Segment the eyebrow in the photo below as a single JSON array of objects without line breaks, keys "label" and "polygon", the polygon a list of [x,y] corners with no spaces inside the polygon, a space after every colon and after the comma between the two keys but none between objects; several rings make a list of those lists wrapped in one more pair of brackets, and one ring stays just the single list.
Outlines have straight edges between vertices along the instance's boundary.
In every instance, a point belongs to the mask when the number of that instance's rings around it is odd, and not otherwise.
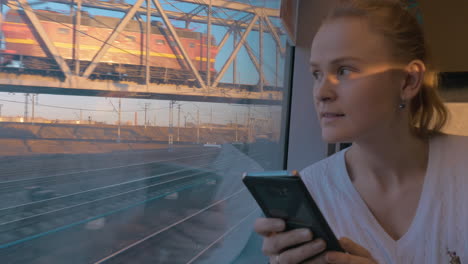
[{"label": "eyebrow", "polygon": [[[364,62],[362,61],[364,60],[360,59],[361,58],[346,56],[348,57],[345,57],[337,58],[331,61],[331,64],[337,64],[342,63],[348,61]],[[318,65],[318,64],[312,61],[309,61],[309,65],[312,67],[317,67]]]}]

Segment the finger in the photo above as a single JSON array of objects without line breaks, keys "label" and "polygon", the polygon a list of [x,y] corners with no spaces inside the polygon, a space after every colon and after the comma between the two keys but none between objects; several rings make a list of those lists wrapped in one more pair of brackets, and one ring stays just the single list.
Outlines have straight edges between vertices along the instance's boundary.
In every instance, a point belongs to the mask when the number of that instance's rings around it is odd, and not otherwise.
[{"label": "finger", "polygon": [[345,251],[352,255],[358,256],[366,258],[373,258],[371,254],[367,249],[356,243],[350,239],[346,237],[344,237],[339,240],[339,241],[341,245]]},{"label": "finger", "polygon": [[[317,256],[325,250],[326,246],[325,242],[321,239],[318,239],[300,246],[296,248],[290,249],[280,254],[280,263],[301,263],[305,260]],[[325,261],[321,263],[326,263]]]},{"label": "finger", "polygon": [[274,256],[269,257],[269,262],[267,263],[272,264],[278,264],[278,262],[276,258],[276,255]]},{"label": "finger", "polygon": [[285,227],[285,223],[284,220],[275,218],[258,218],[255,223],[254,226],[254,231],[263,236],[268,236],[276,232],[280,232],[284,231]]},{"label": "finger", "polygon": [[291,172],[293,176],[300,177],[300,175],[298,171],[296,170],[294,170]]},{"label": "finger", "polygon": [[313,236],[309,229],[301,228],[303,229],[297,229],[286,232],[279,233],[272,236],[264,239],[263,246],[262,250],[265,255],[277,255],[283,251],[287,248],[306,242],[312,240]]},{"label": "finger", "polygon": [[328,263],[325,256],[326,256],[326,252],[324,252],[317,256],[316,256],[309,260],[302,262],[302,264],[328,264]]},{"label": "finger", "polygon": [[349,254],[340,252],[327,252],[325,258],[327,262],[327,263],[340,264],[376,264],[376,263],[373,259],[354,255]]}]

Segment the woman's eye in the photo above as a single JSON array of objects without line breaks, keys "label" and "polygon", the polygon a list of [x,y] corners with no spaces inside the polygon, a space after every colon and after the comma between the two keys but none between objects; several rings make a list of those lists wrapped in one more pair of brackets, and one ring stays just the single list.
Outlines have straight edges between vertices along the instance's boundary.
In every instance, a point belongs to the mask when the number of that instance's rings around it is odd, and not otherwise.
[{"label": "woman's eye", "polygon": [[348,76],[351,72],[352,74],[352,70],[350,68],[344,67],[340,67],[338,70],[337,74],[339,75],[337,76]]},{"label": "woman's eye", "polygon": [[312,74],[314,79],[316,80],[320,79],[321,74],[320,73],[319,71],[313,71]]}]

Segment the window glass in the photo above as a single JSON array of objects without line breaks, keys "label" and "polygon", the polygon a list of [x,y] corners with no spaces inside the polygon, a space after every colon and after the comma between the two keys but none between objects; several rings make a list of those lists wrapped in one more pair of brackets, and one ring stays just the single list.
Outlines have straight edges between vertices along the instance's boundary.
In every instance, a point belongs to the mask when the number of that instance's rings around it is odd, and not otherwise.
[{"label": "window glass", "polygon": [[136,38],[133,36],[126,35],[125,38],[127,41],[134,42],[136,41]]},{"label": "window glass", "polygon": [[[86,17],[81,26],[83,33],[78,42],[53,42],[60,54],[54,58],[36,44],[44,41],[22,41],[18,31],[2,25],[2,48],[12,52],[8,55],[0,54],[0,258],[3,263],[240,263],[252,248],[256,258],[262,259],[257,237],[253,235],[253,223],[260,214],[259,208],[241,181],[243,172],[284,169],[285,142],[289,92],[290,49],[279,19],[279,0],[263,2],[255,8],[246,8],[248,1],[239,2],[239,11],[216,6],[210,31],[204,18],[191,23],[170,19],[179,36],[173,36],[166,24],[161,22],[158,31],[153,30],[152,45],[146,47],[145,31],[125,27],[119,38],[134,42],[128,49],[110,42],[104,54],[99,52],[125,14],[105,9],[98,3],[89,3],[81,10]],[[59,19],[75,12],[77,7],[46,1],[39,5],[30,5],[33,10],[50,10],[54,15],[46,19],[36,17],[44,26],[54,24],[60,34],[72,34],[75,27],[63,28]],[[209,34],[217,47],[227,34],[225,45],[211,49],[208,63],[208,47],[190,50],[190,62],[184,58],[184,52],[178,48],[161,49],[167,39],[179,39],[194,49],[201,34]],[[204,9],[203,5],[171,0],[171,5],[162,5],[169,12],[180,12],[181,17],[195,8]],[[236,37],[230,29],[233,20],[239,20],[239,31]],[[147,17],[138,15],[131,20],[145,26]],[[3,5],[3,16],[7,22],[11,9]],[[245,33],[245,41],[240,48],[235,48]],[[268,22],[256,16],[269,13]],[[36,37],[41,38],[32,24],[28,24]],[[151,23],[163,20],[155,15]],[[46,34],[52,35],[55,31],[45,29]],[[259,13],[245,13],[252,9]]]},{"label": "window glass", "polygon": [[58,28],[58,33],[61,34],[67,35],[70,34],[71,30],[68,28]]},{"label": "window glass", "polygon": [[9,16],[8,20],[12,22],[21,23],[23,22],[22,17],[21,19],[20,15],[16,14],[11,14],[13,15]]}]

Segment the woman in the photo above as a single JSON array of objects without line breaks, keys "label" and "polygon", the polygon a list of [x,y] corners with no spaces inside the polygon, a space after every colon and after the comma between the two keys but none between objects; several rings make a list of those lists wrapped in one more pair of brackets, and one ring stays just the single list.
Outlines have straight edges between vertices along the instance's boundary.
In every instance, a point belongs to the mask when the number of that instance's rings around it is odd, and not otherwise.
[{"label": "woman", "polygon": [[314,238],[310,231],[300,229],[284,232],[285,224],[281,219],[258,219],[255,224],[255,230],[264,237],[263,251],[273,264],[314,263],[468,263],[468,201],[465,151],[468,147],[468,139],[460,136],[445,135],[439,132],[447,120],[447,112],[434,86],[435,81],[428,69],[428,58],[423,34],[417,20],[398,1],[382,0],[342,0],[332,11],[315,36],[311,49],[310,65],[312,74],[315,80],[313,88],[315,106],[321,126],[323,139],[328,142],[353,142],[352,146],[303,170],[301,176],[347,253],[324,252],[324,241]]}]

